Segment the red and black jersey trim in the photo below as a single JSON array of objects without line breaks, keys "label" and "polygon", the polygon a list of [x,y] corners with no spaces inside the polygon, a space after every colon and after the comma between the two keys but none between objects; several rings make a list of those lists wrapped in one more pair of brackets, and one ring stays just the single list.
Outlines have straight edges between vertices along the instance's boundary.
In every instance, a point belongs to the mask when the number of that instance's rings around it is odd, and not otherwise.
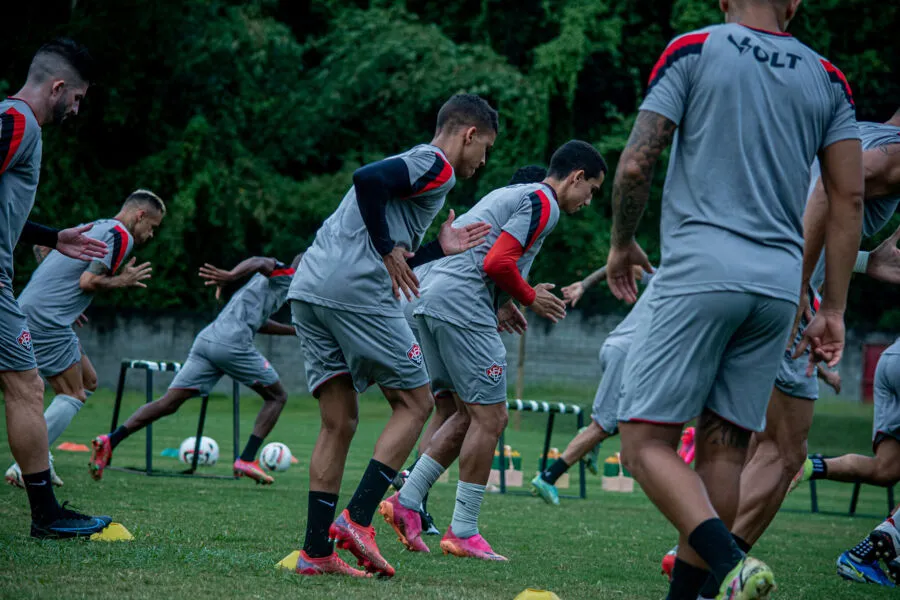
[{"label": "red and black jersey trim", "polygon": [[419,195],[440,187],[448,182],[451,178],[453,174],[452,166],[439,153],[435,152],[435,159],[429,170],[416,180],[412,186],[412,196]]},{"label": "red and black jersey trim", "polygon": [[820,61],[825,70],[828,75],[831,82],[839,84],[849,104],[855,109],[855,103],[850,85],[841,70],[825,59],[820,59]]},{"label": "red and black jersey trim", "polygon": [[113,246],[111,255],[113,258],[111,273],[115,273],[126,256],[129,243],[130,235],[126,229],[121,225],[116,225],[112,230]]},{"label": "red and black jersey trim", "polygon": [[528,197],[531,202],[531,216],[528,233],[524,247],[526,252],[531,247],[545,229],[550,216],[551,211],[550,200],[547,195],[543,190],[537,190],[534,192],[530,193]]},{"label": "red and black jersey trim", "polygon": [[0,117],[0,173],[5,172],[19,148],[25,132],[26,124],[25,116],[14,107],[9,107]]},{"label": "red and black jersey trim", "polygon": [[672,42],[665,50],[656,63],[650,75],[648,82],[648,91],[660,80],[668,69],[680,59],[686,56],[701,53],[703,45],[709,36],[709,33],[696,33],[686,35]]},{"label": "red and black jersey trim", "polygon": [[272,271],[270,278],[278,277],[283,276],[293,276],[295,273],[295,269],[288,267],[283,268],[279,268]]}]

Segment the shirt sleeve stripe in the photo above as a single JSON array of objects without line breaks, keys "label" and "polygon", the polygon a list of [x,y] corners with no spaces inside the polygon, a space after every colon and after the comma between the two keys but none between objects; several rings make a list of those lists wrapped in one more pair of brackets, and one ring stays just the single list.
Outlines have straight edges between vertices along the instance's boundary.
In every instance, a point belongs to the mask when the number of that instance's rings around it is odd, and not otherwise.
[{"label": "shirt sleeve stripe", "polygon": [[672,42],[665,50],[658,60],[651,72],[648,82],[648,89],[653,87],[662,77],[669,68],[682,57],[692,54],[700,54],[704,43],[707,39],[710,33],[697,33],[686,35]]},{"label": "shirt sleeve stripe", "polygon": [[849,104],[855,109],[855,101],[854,101],[851,88],[846,78],[842,72],[830,62],[824,59],[820,59],[821,63],[828,75],[831,82],[836,83],[840,85]]},{"label": "shirt sleeve stripe", "polygon": [[26,124],[25,116],[13,107],[10,107],[4,114],[0,115],[0,173],[4,173],[18,150],[24,135]]},{"label": "shirt sleeve stripe", "polygon": [[439,154],[435,152],[435,159],[428,171],[416,180],[412,187],[413,196],[422,194],[429,191],[440,187],[448,182],[453,174],[453,170],[450,164]]},{"label": "shirt sleeve stripe", "polygon": [[545,229],[551,213],[550,200],[543,190],[537,190],[529,195],[532,207],[530,224],[525,246],[526,251],[531,247]]},{"label": "shirt sleeve stripe", "polygon": [[287,267],[289,268],[280,268],[272,271],[270,278],[282,276],[293,276],[295,273],[295,269]]},{"label": "shirt sleeve stripe", "polygon": [[110,272],[115,273],[124,259],[126,255],[129,243],[129,234],[125,228],[120,225],[116,225],[113,230],[113,248],[112,253],[115,258]]}]

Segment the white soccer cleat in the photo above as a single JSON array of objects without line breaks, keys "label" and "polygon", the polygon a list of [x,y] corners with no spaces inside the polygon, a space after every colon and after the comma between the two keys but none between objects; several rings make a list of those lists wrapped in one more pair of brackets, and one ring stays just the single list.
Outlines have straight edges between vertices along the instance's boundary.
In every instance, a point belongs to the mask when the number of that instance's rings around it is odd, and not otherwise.
[{"label": "white soccer cleat", "polygon": [[17,463],[13,463],[8,469],[5,474],[5,479],[8,484],[19,488],[24,489],[25,487],[21,471]]},{"label": "white soccer cleat", "polygon": [[61,480],[57,474],[54,467],[54,458],[51,452],[49,455],[49,461],[51,480],[52,485],[58,487],[62,487],[64,484],[63,480]]}]

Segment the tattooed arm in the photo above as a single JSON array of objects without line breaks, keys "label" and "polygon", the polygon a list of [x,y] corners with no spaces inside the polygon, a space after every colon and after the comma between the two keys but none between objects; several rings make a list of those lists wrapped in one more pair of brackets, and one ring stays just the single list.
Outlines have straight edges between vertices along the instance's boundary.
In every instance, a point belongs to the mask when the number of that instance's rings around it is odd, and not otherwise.
[{"label": "tattooed arm", "polygon": [[636,264],[648,272],[653,270],[646,256],[633,237],[647,202],[655,165],[664,149],[671,143],[676,127],[675,123],[663,116],[651,111],[641,110],[638,114],[626,147],[621,156],[615,176],[613,191],[613,225],[610,252],[607,265],[607,279],[610,287],[616,297],[633,303],[637,298],[637,287],[632,266]]},{"label": "tattooed arm", "polygon": [[865,199],[875,198],[897,194],[900,190],[900,143],[881,146],[863,153],[863,166],[865,174]]}]

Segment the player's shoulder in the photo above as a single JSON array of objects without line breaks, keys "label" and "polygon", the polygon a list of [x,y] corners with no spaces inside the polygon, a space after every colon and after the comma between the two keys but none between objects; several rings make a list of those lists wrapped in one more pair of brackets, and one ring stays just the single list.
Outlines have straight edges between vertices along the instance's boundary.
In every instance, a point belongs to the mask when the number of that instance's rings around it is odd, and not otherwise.
[{"label": "player's shoulder", "polygon": [[24,100],[10,97],[0,101],[0,113],[4,120],[9,120],[20,124],[28,129],[33,129],[37,131],[41,129],[31,108]]},{"label": "player's shoulder", "polygon": [[455,172],[450,162],[440,149],[428,144],[420,144],[396,156],[404,159],[410,172],[413,195],[418,196],[428,193],[447,193],[455,184]]},{"label": "player's shoulder", "polygon": [[35,143],[41,139],[41,128],[31,108],[25,101],[14,98],[6,98],[0,102],[0,140],[6,147],[17,147],[21,144],[24,149],[35,148]]}]

